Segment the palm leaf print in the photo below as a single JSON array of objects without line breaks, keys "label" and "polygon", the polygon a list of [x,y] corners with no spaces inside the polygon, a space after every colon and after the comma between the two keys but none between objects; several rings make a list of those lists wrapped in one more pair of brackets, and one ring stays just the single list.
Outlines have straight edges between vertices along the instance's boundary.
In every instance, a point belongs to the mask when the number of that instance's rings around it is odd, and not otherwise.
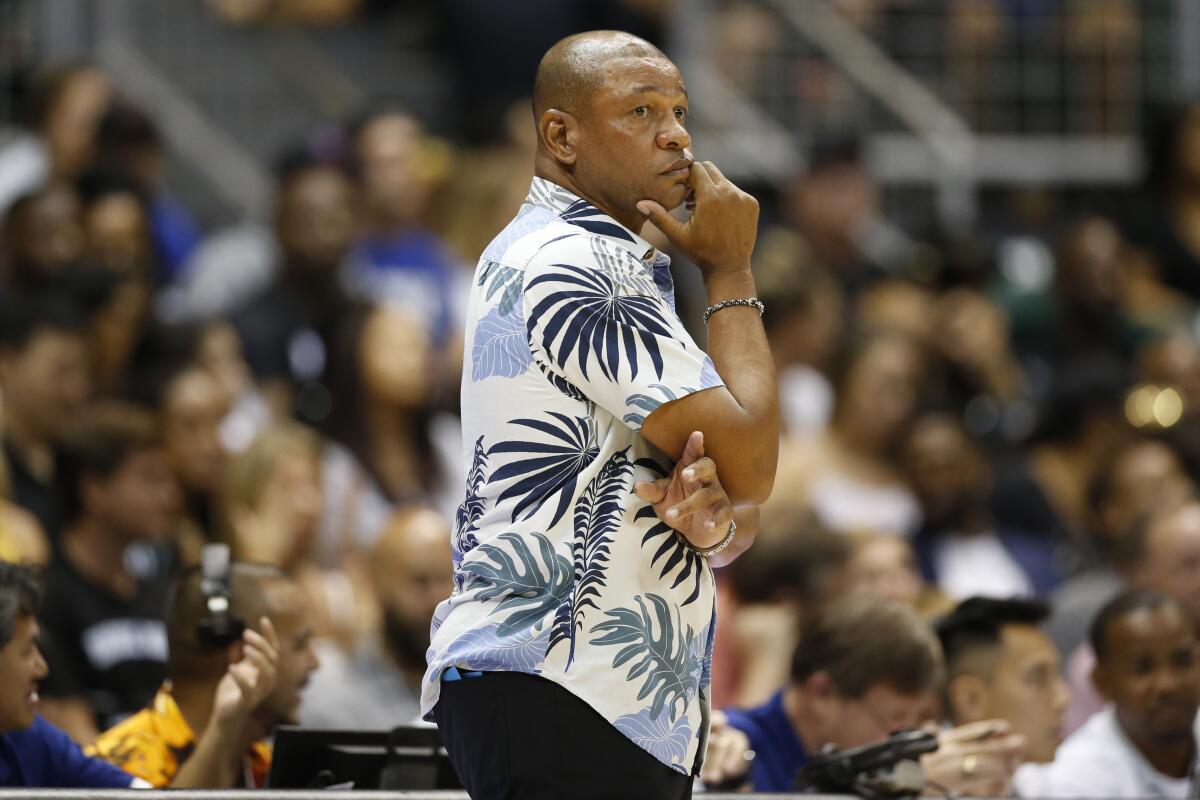
[{"label": "palm leaf print", "polygon": [[[635,409],[624,415],[623,420],[626,424],[640,428],[644,423],[646,418],[666,402],[678,399],[674,391],[670,388],[662,384],[654,383],[649,387],[662,395],[661,399],[650,394],[644,393],[636,393],[629,396],[625,399],[625,406]],[[684,391],[690,391],[685,387]]]},{"label": "palm leaf print", "polygon": [[546,434],[552,441],[507,441],[496,444],[489,451],[489,455],[500,453],[524,454],[530,457],[511,462],[495,470],[488,483],[516,478],[521,478],[501,493],[499,501],[520,497],[511,516],[514,523],[523,513],[526,520],[540,509],[543,502],[558,494],[559,501],[549,525],[553,527],[563,516],[574,492],[579,474],[599,456],[593,421],[590,417],[571,417],[555,412],[549,412],[555,422],[537,419],[517,419],[509,422]]},{"label": "palm leaf print", "polygon": [[629,493],[628,479],[632,473],[633,465],[627,458],[626,448],[612,456],[588,486],[576,504],[574,512],[574,540],[572,549],[574,577],[572,594],[558,609],[550,639],[550,649],[562,641],[569,641],[567,670],[573,662],[577,632],[582,629],[585,609],[598,607],[595,602],[605,584],[612,537],[619,525],[623,511],[621,499]]},{"label": "palm leaf print", "polygon": [[623,295],[617,283],[608,276],[596,270],[556,264],[556,271],[539,275],[529,282],[529,291],[543,284],[559,287],[545,296],[531,311],[526,326],[532,337],[535,321],[545,319],[543,347],[562,369],[574,353],[582,376],[587,377],[589,356],[594,354],[604,375],[609,381],[616,381],[621,365],[623,352],[631,378],[636,377],[639,371],[638,340],[649,356],[657,377],[663,377],[663,361],[656,336],[669,337],[673,335],[661,312],[661,300],[645,296]]},{"label": "palm leaf print", "polygon": [[532,533],[538,545],[545,572],[529,548],[526,538],[508,531],[498,537],[501,542],[506,543],[511,550],[489,543],[481,545],[477,548],[482,557],[462,565],[461,569],[473,577],[470,588],[480,584],[483,588],[476,597],[482,601],[501,599],[492,613],[513,612],[500,623],[497,629],[498,636],[508,636],[532,627],[538,627],[547,614],[556,608],[569,593],[573,579],[572,565],[565,557],[555,552],[548,538],[542,533]]},{"label": "palm leaf print", "polygon": [[480,436],[475,443],[471,469],[467,477],[466,493],[464,501],[457,509],[452,542],[452,560],[456,568],[454,578],[455,586],[461,591],[466,575],[457,569],[464,556],[478,545],[478,539],[474,532],[478,529],[478,522],[485,512],[486,500],[480,493],[486,481],[487,454],[483,445],[484,436]]},{"label": "palm leaf print", "polygon": [[[635,521],[646,519],[658,520],[643,535],[642,546],[653,543],[657,543],[657,548],[651,558],[651,567],[655,566],[664,559],[659,575],[660,579],[666,580],[670,574],[675,573],[672,590],[690,579],[693,585],[692,590],[682,604],[686,606],[699,597],[704,570],[703,559],[682,541],[674,529],[659,519],[652,505],[647,504],[638,510],[634,517]],[[667,471],[651,458],[637,460],[636,465],[650,470],[659,477],[666,477]]]},{"label": "palm leaf print", "polygon": [[614,222],[607,215],[585,200],[580,199],[575,201],[559,215],[562,219],[572,224],[594,233],[633,242],[633,238],[627,230]]},{"label": "palm leaf print", "polygon": [[477,283],[478,287],[485,287],[484,298],[490,302],[498,292],[502,292],[501,297],[497,310],[500,316],[507,316],[516,306],[521,293],[521,272],[514,268],[491,261],[487,261],[481,266]]},{"label": "palm leaf print", "polygon": [[[667,601],[657,594],[636,595],[638,609],[620,608],[605,612],[609,619],[592,627],[591,632],[604,634],[590,642],[596,645],[624,645],[612,660],[613,669],[632,662],[627,678],[631,681],[645,675],[637,700],[643,700],[653,695],[649,715],[656,719],[666,707],[671,721],[675,720],[681,710],[686,711],[686,707],[697,687],[695,678],[701,671],[696,655],[694,630],[689,626],[684,630],[677,630]],[[648,610],[643,598],[648,598],[653,611]]]}]

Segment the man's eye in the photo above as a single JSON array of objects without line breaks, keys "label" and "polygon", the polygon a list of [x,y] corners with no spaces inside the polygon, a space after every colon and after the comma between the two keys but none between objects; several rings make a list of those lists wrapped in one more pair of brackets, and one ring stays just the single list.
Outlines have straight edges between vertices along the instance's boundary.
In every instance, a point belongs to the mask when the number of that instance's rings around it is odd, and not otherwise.
[{"label": "man's eye", "polygon": [[686,119],[687,113],[687,109],[681,108],[682,107],[674,109],[675,117],[678,119],[682,120]]},{"label": "man's eye", "polygon": [[635,116],[642,117],[647,116],[648,112],[648,108],[645,106],[638,106],[634,111]]}]

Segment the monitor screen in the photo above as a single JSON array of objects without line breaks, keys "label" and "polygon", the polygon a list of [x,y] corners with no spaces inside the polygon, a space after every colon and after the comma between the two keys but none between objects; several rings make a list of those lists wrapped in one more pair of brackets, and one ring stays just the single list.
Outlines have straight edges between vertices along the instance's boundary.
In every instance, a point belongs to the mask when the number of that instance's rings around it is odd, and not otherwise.
[{"label": "monitor screen", "polygon": [[416,790],[462,788],[453,769],[436,728],[416,727],[399,727],[391,731],[367,731],[312,729],[290,726],[276,728],[268,788],[332,788]]}]

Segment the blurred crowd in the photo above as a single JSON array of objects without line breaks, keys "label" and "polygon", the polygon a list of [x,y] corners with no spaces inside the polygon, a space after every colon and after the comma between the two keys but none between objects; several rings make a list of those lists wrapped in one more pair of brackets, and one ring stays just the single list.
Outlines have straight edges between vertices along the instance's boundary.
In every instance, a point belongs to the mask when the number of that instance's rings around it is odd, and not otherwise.
[{"label": "blurred crowd", "polygon": [[[24,667],[41,715],[77,742],[156,786],[260,784],[267,754],[252,747],[278,723],[377,729],[415,722],[432,610],[453,589],[449,540],[468,477],[456,410],[463,359],[463,306],[477,255],[519,208],[532,173],[532,131],[519,98],[497,144],[458,149],[397,104],[370,107],[319,148],[300,146],[278,155],[273,217],[267,224],[208,231],[165,183],[166,146],[156,121],[93,63],[43,69],[0,151],[0,560],[44,566],[36,620],[41,658]],[[751,186],[765,207],[753,266],[779,377],[785,432],[776,482],[755,547],[718,575],[720,611],[713,676],[717,715],[708,770],[712,784],[788,789],[795,744],[857,746],[932,720],[953,727],[929,773],[970,792],[1010,791],[1050,797],[1095,756],[1082,738],[1116,720],[1157,775],[1172,779],[1196,757],[1191,731],[1200,699],[1200,496],[1200,105],[1163,109],[1146,132],[1149,171],[1143,186],[1095,195],[1028,189],[989,193],[983,224],[970,231],[904,230],[884,212],[883,194],[853,137],[818,141],[780,191]],[[205,606],[196,572],[206,545],[230,547],[236,611],[255,630],[213,652],[195,634]],[[21,616],[22,580],[0,571],[0,651],[22,643],[4,614]],[[184,753],[257,754],[248,771],[188,769]],[[689,324],[702,296],[688,296],[687,263],[677,257],[681,313]],[[234,667],[259,663],[273,678],[266,693]],[[225,3],[234,16],[256,4]]]}]

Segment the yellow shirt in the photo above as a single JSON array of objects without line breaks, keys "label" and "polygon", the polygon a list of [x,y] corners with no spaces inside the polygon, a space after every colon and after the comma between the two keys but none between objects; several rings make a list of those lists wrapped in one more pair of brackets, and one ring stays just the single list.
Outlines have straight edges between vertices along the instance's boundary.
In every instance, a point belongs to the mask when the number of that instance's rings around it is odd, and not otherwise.
[{"label": "yellow shirt", "polygon": [[[196,737],[171,694],[169,682],[157,692],[152,705],[104,732],[84,751],[91,756],[97,756],[146,781],[156,788],[167,788],[196,746]],[[264,742],[257,742],[247,752],[245,758],[246,768],[254,788],[264,788],[271,758],[271,747]]]}]

